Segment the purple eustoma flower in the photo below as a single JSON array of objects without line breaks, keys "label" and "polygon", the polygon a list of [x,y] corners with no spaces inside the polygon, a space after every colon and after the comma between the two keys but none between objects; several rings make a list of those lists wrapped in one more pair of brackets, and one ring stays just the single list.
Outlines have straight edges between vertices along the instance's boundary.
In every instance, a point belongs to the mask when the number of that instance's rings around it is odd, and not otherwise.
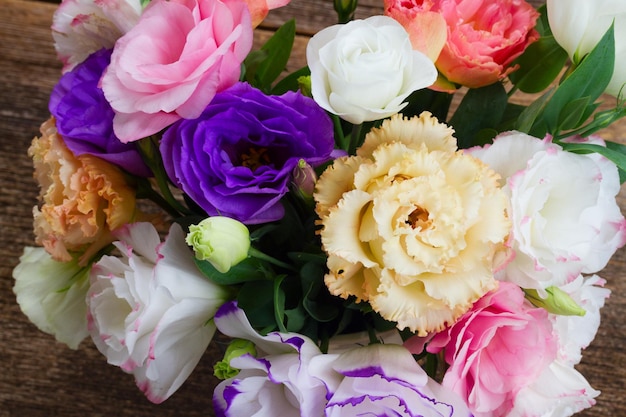
[{"label": "purple eustoma flower", "polygon": [[298,92],[289,92],[279,96],[269,96],[245,83],[238,83],[229,89],[217,94],[198,119],[179,120],[167,129],[162,137],[161,150],[166,170],[172,181],[209,215],[219,215],[231,217],[247,224],[256,224],[281,219],[285,212],[279,200],[288,192],[293,170],[301,159],[314,167],[329,160],[334,147],[333,128],[330,118],[313,100],[302,95]]},{"label": "purple eustoma flower", "polygon": [[103,49],[92,54],[84,61],[78,65],[71,71],[64,74],[52,91],[49,103],[49,110],[56,120],[56,127],[68,148],[76,155],[91,154],[117,166],[133,174],[141,176],[150,176],[151,172],[144,163],[135,145],[131,144],[123,144],[113,133],[113,121],[114,113],[98,84],[103,73],[110,61],[111,50]]}]

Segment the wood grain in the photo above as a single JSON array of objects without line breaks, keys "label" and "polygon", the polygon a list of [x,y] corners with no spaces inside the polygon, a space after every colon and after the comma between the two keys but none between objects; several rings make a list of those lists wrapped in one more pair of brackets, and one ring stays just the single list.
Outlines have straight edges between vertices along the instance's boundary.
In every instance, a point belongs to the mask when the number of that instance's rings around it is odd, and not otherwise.
[{"label": "wood grain", "polygon": [[[47,104],[50,91],[58,79],[60,66],[55,57],[49,29],[55,4],[23,0],[0,0],[0,300],[0,364],[0,417],[77,416],[211,416],[211,392],[216,382],[212,375],[212,365],[222,345],[214,343],[186,384],[169,400],[158,406],[149,403],[135,386],[132,377],[107,364],[105,359],[87,340],[75,352],[37,330],[20,311],[12,291],[12,272],[24,245],[33,245],[31,209],[36,202],[37,186],[32,177],[32,167],[26,150],[40,123],[48,117]],[[626,416],[626,399],[623,395],[626,371],[626,282],[623,276],[626,271],[626,252],[621,250],[602,273],[613,293],[603,312],[603,321],[597,338],[588,349],[579,368],[594,387],[602,391],[596,406],[582,416]],[[296,16],[299,36],[291,69],[303,65],[306,36],[335,22],[330,0],[294,0],[287,8],[272,12],[257,35],[257,45],[269,36],[274,29],[288,18]],[[382,10],[380,1],[361,1],[356,17],[364,17]],[[622,122],[603,133],[607,137],[619,139],[626,137],[626,123]],[[620,199],[621,207],[626,207],[623,194]]]}]

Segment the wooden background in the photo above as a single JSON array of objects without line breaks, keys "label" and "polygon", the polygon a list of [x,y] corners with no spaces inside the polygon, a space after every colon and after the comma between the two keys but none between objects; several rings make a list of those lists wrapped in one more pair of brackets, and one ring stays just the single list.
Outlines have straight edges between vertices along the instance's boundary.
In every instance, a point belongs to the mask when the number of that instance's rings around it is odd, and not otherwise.
[{"label": "wooden background", "polygon": [[[159,406],[149,403],[135,386],[131,376],[109,365],[88,339],[75,352],[55,341],[53,337],[39,332],[20,311],[12,291],[12,272],[25,245],[33,245],[31,209],[36,202],[37,186],[32,177],[32,165],[25,152],[33,136],[37,135],[39,124],[48,117],[47,104],[50,91],[58,79],[60,66],[55,57],[49,28],[55,4],[24,0],[0,0],[0,417],[77,416],[211,416],[211,392],[216,382],[212,376],[212,366],[215,356],[215,345],[210,349],[185,385],[171,398]],[[579,368],[595,388],[603,391],[596,406],[582,416],[626,416],[626,399],[623,395],[626,378],[626,282],[626,251],[620,250],[602,274],[614,292],[603,311],[603,321],[597,338],[587,350]],[[298,68],[303,62],[307,36],[335,22],[331,0],[292,0],[293,4],[270,14],[257,34],[257,44],[286,19],[295,17],[299,35],[291,68]],[[362,0],[357,13],[357,18],[380,13],[382,1]],[[626,137],[626,124],[624,120],[603,135],[608,138],[619,139]],[[621,207],[626,207],[626,199],[620,196]]]}]

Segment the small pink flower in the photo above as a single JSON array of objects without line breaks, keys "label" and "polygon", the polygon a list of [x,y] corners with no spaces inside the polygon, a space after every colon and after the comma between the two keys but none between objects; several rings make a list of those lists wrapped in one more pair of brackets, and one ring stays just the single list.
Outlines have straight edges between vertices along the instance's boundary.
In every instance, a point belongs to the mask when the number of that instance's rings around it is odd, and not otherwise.
[{"label": "small pink flower", "polygon": [[539,308],[535,308],[525,300],[523,292],[518,286],[505,282],[501,282],[498,290],[489,293],[475,303],[473,309],[464,315],[446,331],[436,334],[427,346],[429,352],[436,353],[443,350],[446,362],[450,365],[443,379],[443,386],[454,391],[466,400],[475,417],[494,417],[505,416],[512,408],[518,392],[533,383],[556,358],[557,344],[547,312]]},{"label": "small pink flower", "polygon": [[182,118],[192,119],[198,117],[217,92],[224,90],[239,80],[241,63],[251,49],[252,43],[252,28],[248,8],[244,0],[154,0],[144,11],[137,25],[116,43],[110,65],[102,78],[102,89],[115,112],[114,123],[114,132],[124,142],[134,141],[158,132],[172,123]]}]

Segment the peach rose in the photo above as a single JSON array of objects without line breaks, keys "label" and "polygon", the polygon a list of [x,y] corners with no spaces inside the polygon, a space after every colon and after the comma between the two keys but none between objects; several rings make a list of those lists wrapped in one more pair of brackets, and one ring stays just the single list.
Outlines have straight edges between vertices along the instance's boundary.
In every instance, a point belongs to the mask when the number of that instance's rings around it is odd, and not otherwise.
[{"label": "peach rose", "polygon": [[506,215],[506,196],[498,186],[498,176],[478,159],[458,151],[450,127],[440,123],[427,112],[407,120],[397,115],[370,132],[356,155],[337,159],[319,178],[314,196],[317,203],[316,210],[323,228],[320,233],[323,247],[328,254],[326,284],[332,294],[346,298],[354,295],[358,301],[368,301],[374,310],[388,320],[397,322],[397,328],[408,328],[422,335],[440,330],[471,308],[472,303],[497,285],[493,275],[493,255],[508,233],[510,225]]},{"label": "peach rose", "polygon": [[41,186],[40,198],[43,202],[42,208],[34,207],[34,228],[38,244],[43,245],[52,258],[59,261],[69,261],[73,258],[71,252],[81,252],[80,263],[84,264],[99,250],[113,241],[111,231],[131,221],[135,215],[135,191],[127,185],[121,170],[98,158],[88,155],[74,156],[57,133],[54,119],[52,118],[42,124],[41,129],[42,137],[34,139],[28,153],[33,159],[36,178]]},{"label": "peach rose", "polygon": [[242,62],[252,48],[252,28],[248,8],[244,0],[154,0],[146,7],[137,25],[117,41],[111,59],[111,63],[102,78],[102,86],[105,96],[115,111],[114,130],[122,142],[135,141],[158,132],[181,118],[196,119],[217,93],[229,87],[239,80]]},{"label": "peach rose", "polygon": [[[430,48],[429,54],[437,54],[435,46],[442,45],[438,41],[433,43],[433,39],[440,39],[437,29],[439,24],[433,14],[438,14],[445,20],[447,31],[444,43],[435,62],[438,69],[450,82],[473,88],[485,86],[502,79],[515,69],[511,64],[525,49],[528,45],[539,38],[539,33],[533,28],[540,14],[529,4],[522,0],[431,0],[425,1],[411,0],[407,2],[396,0],[385,0],[385,13],[399,21],[410,34],[414,48],[424,51],[425,44]],[[421,29],[425,23],[428,30]]]}]

